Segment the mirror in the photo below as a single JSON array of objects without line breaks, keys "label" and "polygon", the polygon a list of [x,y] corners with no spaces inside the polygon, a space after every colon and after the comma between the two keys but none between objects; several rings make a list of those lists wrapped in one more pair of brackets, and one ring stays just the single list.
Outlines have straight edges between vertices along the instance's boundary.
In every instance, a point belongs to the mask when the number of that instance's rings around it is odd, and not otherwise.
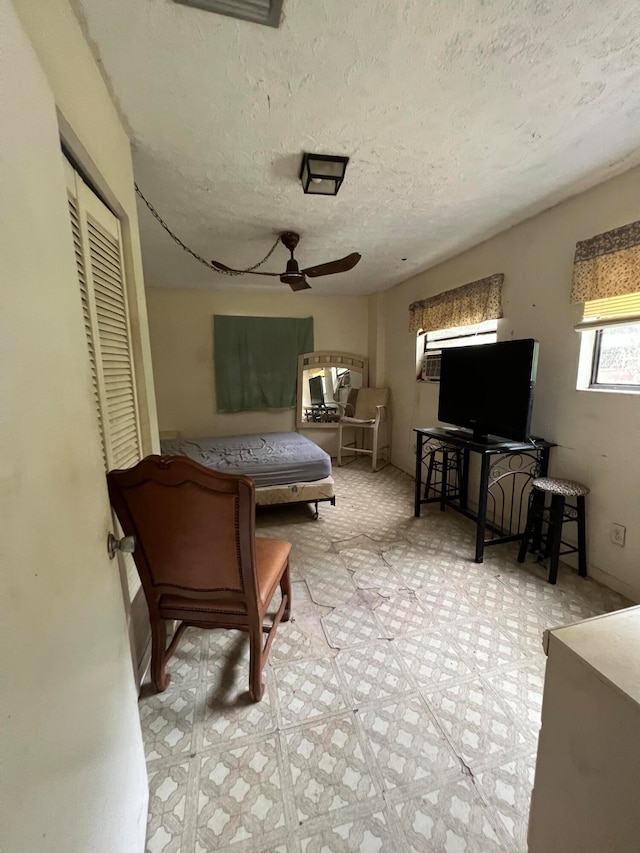
[{"label": "mirror", "polygon": [[317,352],[300,355],[298,359],[297,428],[317,428],[336,427],[340,416],[340,408],[338,403],[348,406],[351,392],[367,385],[367,359],[362,356],[347,353]]}]

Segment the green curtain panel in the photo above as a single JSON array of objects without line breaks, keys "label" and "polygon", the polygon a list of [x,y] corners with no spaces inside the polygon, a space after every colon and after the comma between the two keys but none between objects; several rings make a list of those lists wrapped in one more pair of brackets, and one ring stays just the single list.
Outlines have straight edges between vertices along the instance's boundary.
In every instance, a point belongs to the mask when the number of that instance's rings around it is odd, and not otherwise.
[{"label": "green curtain panel", "polygon": [[224,413],[272,409],[293,408],[296,402],[297,356],[314,350],[313,318],[246,317],[238,316],[214,315],[213,331],[214,339],[214,360],[217,412]]}]

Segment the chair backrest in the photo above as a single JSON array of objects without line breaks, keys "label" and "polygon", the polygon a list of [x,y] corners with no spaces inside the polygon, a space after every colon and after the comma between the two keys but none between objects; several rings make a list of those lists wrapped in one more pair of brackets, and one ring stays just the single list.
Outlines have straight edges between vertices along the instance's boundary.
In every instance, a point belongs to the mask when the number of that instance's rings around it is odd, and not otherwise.
[{"label": "chair backrest", "polygon": [[355,407],[355,418],[363,420],[370,420],[375,419],[378,405],[387,406],[389,397],[389,388],[362,388],[358,390]]},{"label": "chair backrest", "polygon": [[230,475],[211,470],[186,457],[151,455],[130,469],[109,472],[107,477],[110,499],[125,534],[135,536],[134,558],[149,605],[163,592],[203,599],[222,592],[235,600],[245,601],[249,607],[257,601],[257,585],[255,573],[255,487],[252,479],[239,475]]},{"label": "chair backrest", "polygon": [[359,389],[351,387],[348,393],[345,408],[345,414],[348,416],[354,416],[358,392]]}]

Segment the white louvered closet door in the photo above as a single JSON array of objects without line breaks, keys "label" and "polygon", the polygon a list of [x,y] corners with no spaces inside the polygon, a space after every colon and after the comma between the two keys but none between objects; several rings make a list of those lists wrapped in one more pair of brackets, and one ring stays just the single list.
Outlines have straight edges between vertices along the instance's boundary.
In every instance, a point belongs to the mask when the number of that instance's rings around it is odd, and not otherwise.
[{"label": "white louvered closet door", "polygon": [[[128,468],[137,463],[142,455],[134,370],[119,222],[69,164],[65,162],[70,213],[83,314],[98,422],[102,436],[105,470]],[[137,571],[131,555],[119,555],[127,589],[125,595],[136,668],[140,668],[147,649],[149,636],[148,615]]]}]

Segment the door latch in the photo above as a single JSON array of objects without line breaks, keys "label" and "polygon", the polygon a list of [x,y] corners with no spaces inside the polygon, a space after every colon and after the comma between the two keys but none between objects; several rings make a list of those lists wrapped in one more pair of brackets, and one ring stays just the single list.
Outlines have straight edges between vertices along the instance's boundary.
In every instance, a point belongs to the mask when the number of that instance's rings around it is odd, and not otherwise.
[{"label": "door latch", "polygon": [[135,538],[132,536],[126,536],[119,540],[112,533],[108,533],[107,548],[110,559],[114,559],[117,551],[130,554],[134,552],[135,548]]}]

